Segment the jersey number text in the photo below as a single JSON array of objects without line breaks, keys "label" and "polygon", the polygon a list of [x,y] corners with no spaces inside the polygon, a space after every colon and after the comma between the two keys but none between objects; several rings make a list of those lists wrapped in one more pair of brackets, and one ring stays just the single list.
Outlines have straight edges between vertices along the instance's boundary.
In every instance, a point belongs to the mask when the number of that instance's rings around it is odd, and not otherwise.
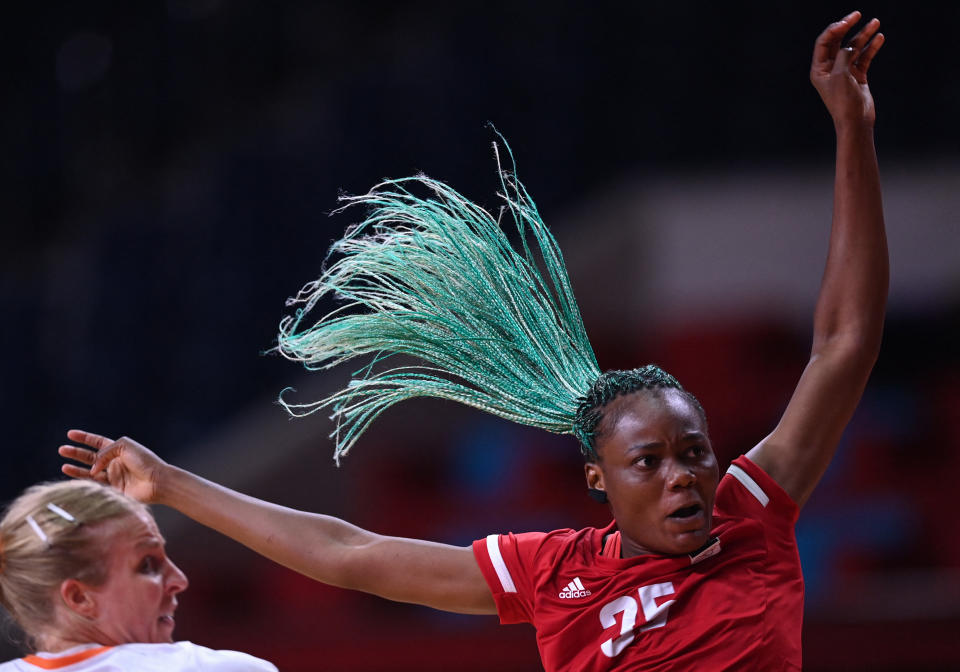
[{"label": "jersey number text", "polygon": [[638,595],[646,624],[636,630],[636,621],[638,610],[637,600],[631,596],[622,596],[603,606],[600,612],[601,623],[605,629],[613,627],[617,624],[617,614],[622,614],[622,618],[619,635],[601,643],[601,652],[608,657],[612,658],[620,654],[634,639],[636,633],[662,627],[666,624],[669,607],[675,600],[668,600],[657,606],[656,598],[674,594],[674,589],[671,581],[644,586],[638,589]]}]

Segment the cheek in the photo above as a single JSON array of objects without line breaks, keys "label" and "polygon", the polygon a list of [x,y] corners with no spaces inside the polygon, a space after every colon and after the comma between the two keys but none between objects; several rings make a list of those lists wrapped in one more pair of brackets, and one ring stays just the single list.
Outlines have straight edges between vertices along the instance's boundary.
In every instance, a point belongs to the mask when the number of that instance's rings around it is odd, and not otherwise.
[{"label": "cheek", "polygon": [[720,479],[719,466],[715,456],[709,468],[709,476],[715,488],[718,484]]},{"label": "cheek", "polygon": [[708,495],[711,500],[715,499],[716,492],[718,487],[720,478],[718,468],[716,462],[711,468],[705,469],[699,479],[701,486],[701,490],[704,495]]},{"label": "cheek", "polygon": [[607,491],[618,500],[623,508],[628,508],[634,511],[648,511],[656,505],[662,491],[662,486],[655,474],[626,470],[616,474],[607,481]]},{"label": "cheek", "polygon": [[141,612],[145,613],[149,610],[154,608],[161,601],[163,594],[163,590],[162,583],[158,580],[144,579],[131,594],[135,594],[138,600],[131,600],[128,604],[128,609],[131,611]]}]

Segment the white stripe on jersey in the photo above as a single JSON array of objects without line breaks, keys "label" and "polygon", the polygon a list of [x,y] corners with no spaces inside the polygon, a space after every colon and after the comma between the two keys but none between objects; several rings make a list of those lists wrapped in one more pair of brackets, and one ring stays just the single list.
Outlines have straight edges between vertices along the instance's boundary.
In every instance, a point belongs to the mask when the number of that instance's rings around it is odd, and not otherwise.
[{"label": "white stripe on jersey", "polygon": [[495,534],[487,535],[486,542],[488,554],[499,579],[504,592],[513,593],[517,592],[515,585],[503,559],[499,547],[499,535]]},{"label": "white stripe on jersey", "polygon": [[579,577],[576,577],[573,582],[575,585],[576,589],[580,590],[584,590],[584,587]]},{"label": "white stripe on jersey", "polygon": [[727,473],[731,475],[735,478],[760,502],[763,507],[767,506],[769,502],[769,498],[759,485],[741,468],[736,465],[730,465]]}]

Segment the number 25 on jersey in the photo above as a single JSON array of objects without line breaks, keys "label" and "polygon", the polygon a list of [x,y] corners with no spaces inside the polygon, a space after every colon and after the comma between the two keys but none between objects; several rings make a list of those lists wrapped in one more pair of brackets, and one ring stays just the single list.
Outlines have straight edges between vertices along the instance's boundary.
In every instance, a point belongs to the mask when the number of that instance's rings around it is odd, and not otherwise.
[{"label": "number 25 on jersey", "polygon": [[605,629],[616,626],[618,614],[622,613],[622,617],[619,635],[603,642],[600,647],[603,654],[611,658],[616,657],[634,640],[636,633],[662,627],[666,624],[669,608],[674,600],[667,600],[658,606],[655,599],[675,593],[671,582],[663,582],[640,587],[637,591],[646,624],[636,630],[636,621],[638,610],[637,600],[629,595],[620,597],[604,605],[600,612],[600,621]]}]

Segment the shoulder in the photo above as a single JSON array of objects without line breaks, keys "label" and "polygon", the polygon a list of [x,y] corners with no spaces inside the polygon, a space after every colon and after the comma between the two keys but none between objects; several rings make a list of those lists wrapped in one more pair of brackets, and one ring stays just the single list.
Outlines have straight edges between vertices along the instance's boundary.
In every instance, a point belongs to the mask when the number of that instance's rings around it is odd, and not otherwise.
[{"label": "shoulder", "polygon": [[191,672],[195,670],[210,670],[218,672],[276,672],[277,668],[271,663],[242,652],[227,650],[215,650],[186,641],[167,644],[127,644],[114,648],[118,655],[148,659],[158,664],[157,669],[181,672]]},{"label": "shoulder", "polygon": [[483,571],[495,571],[502,584],[507,587],[513,582],[508,579],[510,574],[537,574],[566,564],[572,561],[581,562],[598,555],[601,549],[604,535],[615,528],[612,522],[607,528],[560,529],[548,532],[539,532],[492,534],[474,542],[473,548],[475,556]]},{"label": "shoulder", "polygon": [[792,525],[798,517],[799,509],[793,500],[774,479],[747,457],[742,455],[733,461],[718,487],[715,506],[718,512],[730,515],[740,515],[752,518],[767,518],[778,517],[783,518]]},{"label": "shoulder", "polygon": [[528,557],[538,556],[547,553],[551,558],[567,550],[581,550],[588,553],[599,551],[604,535],[613,529],[613,523],[606,528],[601,529],[589,527],[576,530],[567,528],[544,532],[536,532],[493,534],[474,542],[474,551],[478,554],[494,556],[509,549]]}]

